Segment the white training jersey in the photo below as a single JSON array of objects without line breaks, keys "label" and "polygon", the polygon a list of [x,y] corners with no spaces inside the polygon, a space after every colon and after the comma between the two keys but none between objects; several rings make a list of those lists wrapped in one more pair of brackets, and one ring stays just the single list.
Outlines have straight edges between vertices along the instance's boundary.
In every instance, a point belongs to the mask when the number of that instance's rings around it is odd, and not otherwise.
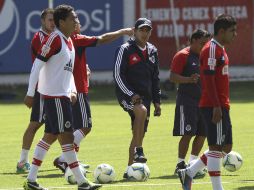
[{"label": "white training jersey", "polygon": [[67,38],[58,30],[54,31],[42,45],[41,50],[37,58],[47,63],[41,68],[40,73],[38,87],[38,91],[43,95],[56,97],[57,96],[63,96],[70,97],[71,93],[75,87],[73,75],[74,62],[75,58],[75,52],[71,38]]}]

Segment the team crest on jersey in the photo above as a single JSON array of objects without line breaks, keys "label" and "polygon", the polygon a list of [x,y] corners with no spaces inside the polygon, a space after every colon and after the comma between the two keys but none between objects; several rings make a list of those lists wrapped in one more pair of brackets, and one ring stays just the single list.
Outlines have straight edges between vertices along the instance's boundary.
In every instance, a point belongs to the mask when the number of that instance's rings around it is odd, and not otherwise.
[{"label": "team crest on jersey", "polygon": [[65,126],[66,128],[70,128],[71,126],[71,125],[70,121],[66,121]]},{"label": "team crest on jersey", "polygon": [[150,57],[149,56],[149,60],[153,63],[155,63],[155,59],[154,55]]},{"label": "team crest on jersey", "polygon": [[42,55],[44,55],[44,56],[48,54],[50,50],[50,47],[45,44],[42,46]]},{"label": "team crest on jersey", "polygon": [[229,69],[228,65],[225,65],[222,69],[222,75],[228,75],[229,73]]},{"label": "team crest on jersey", "polygon": [[72,72],[72,63],[70,58],[70,61],[64,66],[64,70],[66,70]]},{"label": "team crest on jersey", "polygon": [[208,58],[208,65],[210,69],[210,70],[214,70],[216,65],[216,59],[212,58]]}]

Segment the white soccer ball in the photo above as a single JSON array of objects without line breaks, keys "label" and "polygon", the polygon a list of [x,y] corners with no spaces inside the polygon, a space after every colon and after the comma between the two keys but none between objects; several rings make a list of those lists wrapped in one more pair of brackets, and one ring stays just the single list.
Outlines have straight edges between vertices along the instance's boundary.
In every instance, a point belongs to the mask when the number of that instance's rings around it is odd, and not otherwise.
[{"label": "white soccer ball", "polygon": [[150,174],[150,171],[147,165],[143,163],[136,163],[132,164],[132,165],[128,167],[127,173],[128,177],[128,180],[135,181],[145,181],[149,178]]},{"label": "white soccer ball", "polygon": [[[77,182],[74,175],[73,175],[72,171],[68,166],[65,171],[65,174],[64,174],[66,181],[70,184],[77,184]],[[84,175],[85,177],[86,175],[86,170],[80,165],[79,167],[81,171]]]},{"label": "white soccer ball", "polygon": [[240,154],[236,152],[232,151],[226,155],[223,159],[223,166],[226,170],[230,172],[234,172],[240,169],[243,163],[243,160]]},{"label": "white soccer ball", "polygon": [[94,171],[94,178],[96,183],[100,183],[104,184],[105,183],[109,183],[113,181],[114,181],[115,177],[115,171],[113,167],[111,165],[107,164],[102,164],[98,165]]}]

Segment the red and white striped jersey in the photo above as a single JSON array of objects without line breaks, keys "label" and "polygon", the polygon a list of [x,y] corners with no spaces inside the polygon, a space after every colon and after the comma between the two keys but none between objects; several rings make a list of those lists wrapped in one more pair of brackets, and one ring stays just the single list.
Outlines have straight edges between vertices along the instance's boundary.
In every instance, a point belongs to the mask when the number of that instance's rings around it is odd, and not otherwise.
[{"label": "red and white striped jersey", "polygon": [[70,97],[70,93],[72,92],[75,87],[74,82],[73,73],[75,54],[74,47],[71,38],[66,38],[58,29],[56,31],[50,34],[47,39],[43,42],[42,46],[39,51],[37,58],[46,63],[40,71],[38,87],[38,91],[42,94],[48,96],[54,97],[59,96],[65,96]]},{"label": "red and white striped jersey", "polygon": [[228,68],[229,64],[229,60],[226,52],[223,46],[218,42],[214,39],[210,40],[203,48],[200,54],[200,70],[202,93],[200,103],[200,107],[216,107],[220,106],[229,109],[230,105],[229,104],[229,70]]},{"label": "red and white striped jersey", "polygon": [[31,43],[31,48],[32,62],[32,64],[37,56],[39,50],[41,46],[41,45],[45,39],[46,38],[47,38],[49,34],[44,31],[41,28],[39,31],[35,33]]}]

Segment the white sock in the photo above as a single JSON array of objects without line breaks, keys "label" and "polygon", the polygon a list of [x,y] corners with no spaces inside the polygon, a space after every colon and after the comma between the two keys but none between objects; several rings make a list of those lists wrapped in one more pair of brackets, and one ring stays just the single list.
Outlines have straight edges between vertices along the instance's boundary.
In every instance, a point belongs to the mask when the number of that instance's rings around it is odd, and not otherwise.
[{"label": "white sock", "polygon": [[82,130],[80,129],[78,130],[77,130],[73,133],[74,137],[74,142],[79,148],[80,144],[80,143],[85,136]]},{"label": "white sock", "polygon": [[178,163],[183,162],[181,161],[185,161],[186,160],[182,158],[178,158]]},{"label": "white sock", "polygon": [[28,154],[29,154],[29,150],[23,149],[21,151],[19,162],[20,164],[20,162],[29,163]]},{"label": "white sock", "polygon": [[213,190],[223,190],[220,173],[221,173],[221,161],[222,153],[218,151],[209,151],[207,157],[207,163],[208,173],[209,173],[213,188]]},{"label": "white sock", "polygon": [[188,167],[187,174],[188,175],[193,178],[196,174],[196,173],[204,168],[207,164],[207,157],[208,151],[205,151],[203,155],[195,162],[190,166]]},{"label": "white sock", "polygon": [[87,180],[84,175],[81,171],[79,167],[79,162],[78,164],[76,153],[75,153],[73,144],[64,144],[66,145],[62,145],[62,149],[63,153],[65,159],[68,164],[68,165],[72,171],[78,184],[79,185],[85,182],[87,182]]},{"label": "white sock", "polygon": [[62,162],[66,162],[64,158],[64,156],[63,151],[60,157],[59,156],[59,161]]},{"label": "white sock", "polygon": [[199,157],[195,155],[192,155],[191,153],[188,163],[190,163],[192,161],[197,159]]},{"label": "white sock", "polygon": [[37,178],[38,170],[41,165],[46,154],[50,147],[50,144],[49,144],[42,140],[40,140],[35,149],[34,155],[33,157],[33,161],[31,167],[29,171],[28,178],[27,176],[28,181],[35,182]]}]

